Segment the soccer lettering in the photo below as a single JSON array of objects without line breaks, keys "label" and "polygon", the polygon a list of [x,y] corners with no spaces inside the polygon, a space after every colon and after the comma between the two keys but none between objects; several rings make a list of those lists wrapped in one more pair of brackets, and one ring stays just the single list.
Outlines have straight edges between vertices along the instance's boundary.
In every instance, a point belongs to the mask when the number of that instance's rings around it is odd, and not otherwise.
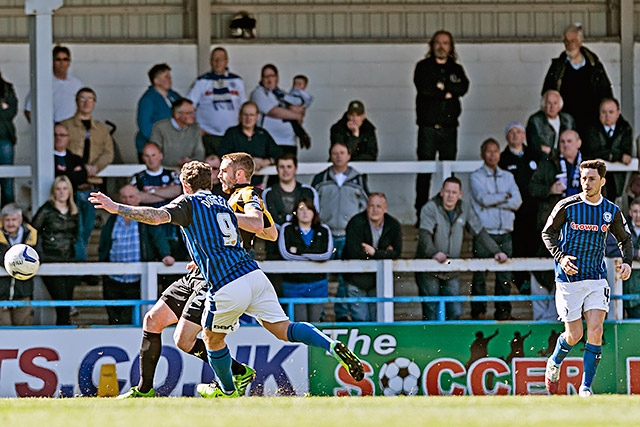
[{"label": "soccer lettering", "polygon": [[364,379],[360,381],[356,381],[353,379],[342,365],[338,364],[334,374],[336,381],[343,387],[336,387],[333,391],[334,396],[346,397],[347,396],[371,396],[375,395],[375,382],[371,378],[374,372],[372,367],[367,361],[362,361],[364,369],[365,375]]},{"label": "soccer lettering", "polygon": [[52,397],[56,392],[58,384],[58,378],[55,371],[37,365],[33,362],[37,358],[43,358],[47,361],[59,361],[59,355],[55,350],[48,348],[33,348],[24,351],[21,355],[19,361],[20,369],[27,374],[40,379],[44,382],[42,388],[38,389],[31,388],[26,382],[22,383],[16,383],[15,388],[16,392],[19,397]]}]

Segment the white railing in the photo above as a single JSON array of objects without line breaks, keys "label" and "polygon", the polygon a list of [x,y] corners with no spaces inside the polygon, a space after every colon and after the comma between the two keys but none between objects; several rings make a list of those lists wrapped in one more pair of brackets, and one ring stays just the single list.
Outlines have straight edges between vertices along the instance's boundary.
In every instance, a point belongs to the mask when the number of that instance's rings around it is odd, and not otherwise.
[{"label": "white railing", "polygon": [[[449,263],[442,264],[434,260],[426,259],[376,260],[359,260],[315,262],[307,261],[264,261],[259,263],[265,273],[346,273],[350,272],[367,273],[375,273],[377,281],[377,297],[394,298],[394,272],[462,272],[485,271],[493,272],[500,271],[546,271],[554,269],[553,260],[546,258],[513,258],[504,263],[499,263],[492,259],[451,259]],[[159,262],[147,263],[75,263],[43,264],[37,274],[45,276],[66,275],[96,275],[125,274],[141,274],[141,300],[156,300],[158,296],[157,275],[162,274],[185,274],[187,262],[180,262],[168,267]],[[615,264],[620,259],[607,259],[608,279],[613,295],[622,295],[622,282],[615,273]],[[394,321],[394,301],[377,302],[377,321],[389,323]],[[623,318],[622,300],[612,299],[609,319],[619,320]],[[7,272],[0,268],[0,276],[7,276]],[[634,268],[640,268],[640,263],[634,261]]]},{"label": "white railing", "polygon": [[[480,160],[458,161],[387,161],[373,162],[369,161],[355,162],[350,164],[361,173],[374,175],[379,174],[401,174],[434,173],[442,177],[449,176],[453,173],[469,173],[479,168],[484,163]],[[130,177],[145,169],[144,165],[136,164],[125,164],[121,165],[110,165],[98,174],[102,177]],[[321,172],[332,164],[328,162],[307,162],[298,164],[298,175],[311,175]],[[613,172],[638,170],[638,159],[633,159],[630,165],[619,163],[607,163],[607,170]],[[260,175],[277,175],[275,166],[269,166],[260,171]]]}]

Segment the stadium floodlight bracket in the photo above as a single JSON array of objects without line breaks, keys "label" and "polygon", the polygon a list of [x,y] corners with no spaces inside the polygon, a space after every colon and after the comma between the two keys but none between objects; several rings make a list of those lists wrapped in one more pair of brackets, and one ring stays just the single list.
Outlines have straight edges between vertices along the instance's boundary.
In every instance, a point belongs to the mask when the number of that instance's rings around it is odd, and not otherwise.
[{"label": "stadium floodlight bracket", "polygon": [[51,15],[57,9],[63,6],[63,0],[25,0],[25,14],[30,15]]}]

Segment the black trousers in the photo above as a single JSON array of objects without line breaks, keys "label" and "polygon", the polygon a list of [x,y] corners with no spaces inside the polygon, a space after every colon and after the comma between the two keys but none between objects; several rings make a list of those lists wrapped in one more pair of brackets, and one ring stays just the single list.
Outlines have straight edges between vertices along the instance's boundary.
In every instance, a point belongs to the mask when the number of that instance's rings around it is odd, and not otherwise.
[{"label": "black trousers", "polygon": [[[418,160],[436,160],[436,154],[438,154],[438,160],[455,160],[457,155],[457,127],[438,127],[440,128],[432,127],[420,126],[418,132],[418,139],[417,152]],[[431,174],[418,174],[416,181],[416,192],[415,207],[418,221],[420,217],[420,211],[430,198],[429,192],[430,190]]]},{"label": "black trousers", "polygon": [[[72,300],[74,288],[80,281],[80,276],[43,276],[42,278],[45,286],[53,300]],[[56,313],[56,325],[70,325],[70,307],[66,306],[67,307],[55,307]]]},{"label": "black trousers", "polygon": [[[141,284],[140,280],[134,282],[126,283],[116,281],[107,276],[103,276],[103,298],[106,300],[119,300],[140,299],[141,294],[140,289]],[[112,306],[107,308],[107,311],[110,325],[125,325],[132,324],[133,306]]]}]

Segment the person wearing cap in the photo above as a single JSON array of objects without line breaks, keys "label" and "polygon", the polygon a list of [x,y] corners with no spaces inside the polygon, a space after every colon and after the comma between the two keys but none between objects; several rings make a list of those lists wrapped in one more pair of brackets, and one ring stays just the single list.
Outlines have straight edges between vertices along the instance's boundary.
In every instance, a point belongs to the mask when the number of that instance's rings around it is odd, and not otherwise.
[{"label": "person wearing cap", "polygon": [[[458,118],[461,113],[460,97],[464,96],[467,92],[469,87],[469,81],[462,66],[458,62],[453,38],[450,32],[443,30],[435,31],[429,43],[429,51],[426,58],[417,63],[414,72],[414,84],[417,90],[416,103],[416,113],[418,129],[417,154],[419,160],[435,160],[437,152],[439,160],[455,160],[457,153],[457,130],[459,125]],[[415,209],[419,220],[422,206],[429,200],[429,195],[431,178],[431,174],[418,174],[416,182],[416,192]]]},{"label": "person wearing cap", "polygon": [[[500,145],[495,139],[489,138],[481,144],[481,156],[484,161],[482,166],[470,174],[469,178],[471,190],[471,204],[480,221],[481,225],[500,248],[502,253],[508,257],[512,257],[512,236],[515,214],[522,203],[522,199],[513,175],[499,167],[500,157]],[[513,276],[511,271],[495,272],[495,296],[509,295]],[[473,273],[471,292],[473,296],[486,295],[486,271],[478,271]],[[494,319],[499,320],[511,320],[511,303],[507,301],[496,301]],[[486,319],[487,302],[471,302],[471,315],[474,320]],[[495,257],[494,253],[490,251],[475,237],[473,243],[473,250],[476,258],[486,258]]]},{"label": "person wearing cap", "polygon": [[[499,167],[513,174],[522,198],[522,204],[515,213],[514,225],[512,234],[513,256],[527,258],[536,256],[537,245],[530,244],[540,239],[540,234],[536,231],[537,209],[537,200],[530,196],[528,188],[531,178],[537,168],[537,153],[525,144],[526,136],[523,124],[514,120],[505,127],[505,136],[507,145],[500,155]],[[514,272],[514,282],[521,294],[530,294],[530,272]]]},{"label": "person wearing cap", "polygon": [[552,89],[559,91],[564,101],[563,111],[570,114],[575,120],[577,132],[581,135],[591,126],[598,124],[599,106],[602,99],[613,97],[612,86],[603,64],[595,53],[583,46],[584,36],[582,24],[576,23],[566,27],[563,32],[563,40],[565,47],[565,51],[561,53],[559,57],[553,59],[545,78],[541,93],[544,94],[547,90]]},{"label": "person wearing cap", "polygon": [[565,130],[570,129],[575,129],[575,121],[571,115],[562,111],[563,107],[563,100],[560,92],[550,89],[545,92],[542,96],[540,110],[529,117],[526,128],[526,137],[528,146],[537,154],[537,161],[557,154],[558,148],[559,135]]},{"label": "person wearing cap", "polygon": [[348,105],[347,110],[339,121],[332,125],[330,132],[330,143],[342,142],[346,143],[352,153],[351,157],[351,161],[373,161],[377,160],[378,152],[378,146],[375,126],[366,118],[365,108],[363,103],[358,100],[353,100]]}]

